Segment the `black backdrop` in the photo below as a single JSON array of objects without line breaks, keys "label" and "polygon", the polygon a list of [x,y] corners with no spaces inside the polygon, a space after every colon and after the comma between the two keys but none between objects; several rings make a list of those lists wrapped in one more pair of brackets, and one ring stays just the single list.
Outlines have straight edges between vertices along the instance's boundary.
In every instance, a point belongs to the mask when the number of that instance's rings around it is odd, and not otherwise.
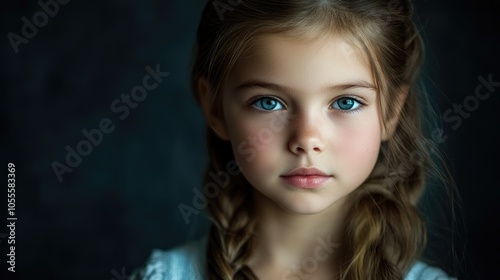
[{"label": "black backdrop", "polygon": [[[7,222],[3,215],[0,229],[1,279],[123,279],[136,267],[144,263],[152,248],[169,248],[200,236],[206,228],[206,220],[201,212],[187,225],[178,209],[180,203],[190,204],[194,194],[192,189],[201,187],[201,178],[206,162],[202,116],[190,94],[188,78],[196,27],[205,1],[117,1],[60,1],[58,8],[44,18],[43,9],[36,0],[2,2],[1,19],[1,110],[0,121],[2,178],[7,178],[7,165],[10,161],[16,165],[16,273],[7,272]],[[499,86],[492,87],[493,92],[482,101],[474,97],[481,78],[500,82],[499,9],[490,1],[414,1],[426,43],[427,53],[424,80],[442,119],[441,124],[448,138],[440,147],[448,156],[448,161],[462,198],[457,204],[456,233],[452,235],[450,219],[432,209],[443,200],[429,198],[426,213],[433,217],[429,227],[437,232],[431,236],[427,256],[437,264],[457,273],[460,279],[492,279],[498,260],[500,228],[498,224],[500,191],[494,176],[499,154]],[[144,77],[156,69],[167,73],[146,82],[157,86],[141,94]],[[137,102],[124,100],[120,95],[133,92],[142,98]],[[2,213],[7,213],[7,187],[2,192]],[[452,106],[465,103],[470,108],[460,115]],[[94,136],[94,144],[86,146],[87,132]],[[66,158],[69,151],[86,155],[79,159],[74,155]],[[63,173],[59,179],[54,170],[54,164]],[[454,269],[451,255],[456,255],[457,262]],[[30,28],[26,21],[39,24]],[[455,252],[450,252],[453,243]]]}]

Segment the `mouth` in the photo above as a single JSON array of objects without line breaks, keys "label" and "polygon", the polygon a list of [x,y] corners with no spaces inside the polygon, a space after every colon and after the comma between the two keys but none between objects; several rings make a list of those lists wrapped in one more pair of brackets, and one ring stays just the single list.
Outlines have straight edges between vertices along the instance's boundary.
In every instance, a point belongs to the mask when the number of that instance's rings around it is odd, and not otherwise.
[{"label": "mouth", "polygon": [[280,177],[288,184],[298,188],[307,189],[315,189],[321,187],[324,183],[332,178],[332,176],[328,175],[324,172],[316,168],[305,168],[297,168],[286,174]]}]

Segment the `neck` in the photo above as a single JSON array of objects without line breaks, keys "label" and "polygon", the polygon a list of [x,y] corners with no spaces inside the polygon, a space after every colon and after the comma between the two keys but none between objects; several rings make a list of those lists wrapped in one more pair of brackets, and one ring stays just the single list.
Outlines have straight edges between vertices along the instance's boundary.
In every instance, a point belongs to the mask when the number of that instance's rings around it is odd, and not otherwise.
[{"label": "neck", "polygon": [[255,190],[253,195],[258,223],[257,233],[255,241],[255,250],[249,265],[257,274],[259,270],[268,277],[260,277],[267,280],[272,271],[283,273],[287,271],[305,271],[311,266],[317,265],[316,271],[329,270],[339,264],[341,259],[342,239],[344,230],[345,206],[345,200],[339,201],[319,213],[306,215],[287,212],[275,203]]}]

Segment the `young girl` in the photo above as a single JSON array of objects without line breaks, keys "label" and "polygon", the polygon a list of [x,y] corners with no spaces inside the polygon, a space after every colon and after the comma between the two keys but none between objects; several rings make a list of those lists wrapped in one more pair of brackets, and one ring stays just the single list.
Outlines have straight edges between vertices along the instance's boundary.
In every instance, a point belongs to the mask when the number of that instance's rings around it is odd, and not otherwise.
[{"label": "young girl", "polygon": [[335,0],[231,1],[210,1],[204,9],[198,31],[195,60],[192,72],[192,85],[195,96],[202,108],[208,122],[207,137],[209,160],[203,192],[208,201],[207,208],[212,224],[207,238],[166,252],[156,250],[146,266],[133,277],[139,279],[388,279],[450,279],[444,272],[419,261],[426,240],[425,227],[416,205],[425,183],[424,174],[432,165],[421,125],[420,102],[424,94],[417,86],[416,80],[423,54],[421,38],[412,20],[412,6],[407,0]]}]

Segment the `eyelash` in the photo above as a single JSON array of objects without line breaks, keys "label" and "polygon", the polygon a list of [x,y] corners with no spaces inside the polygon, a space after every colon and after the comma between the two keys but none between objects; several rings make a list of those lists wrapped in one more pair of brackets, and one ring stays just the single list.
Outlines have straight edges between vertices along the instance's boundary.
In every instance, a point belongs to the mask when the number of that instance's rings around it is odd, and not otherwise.
[{"label": "eyelash", "polygon": [[350,110],[341,110],[335,109],[337,110],[344,114],[353,114],[357,113],[363,109],[367,104],[360,98],[355,96],[349,95],[345,96],[341,96],[335,99],[332,103],[333,105],[333,103],[345,98],[346,99],[351,99],[358,103],[359,103],[359,105],[356,109]]},{"label": "eyelash", "polygon": [[250,108],[257,112],[258,113],[272,113],[276,111],[281,111],[279,110],[263,110],[255,107],[255,104],[259,101],[260,101],[264,99],[272,99],[278,102],[279,103],[286,109],[286,106],[282,105],[285,103],[278,98],[271,96],[256,96],[256,97],[251,99],[249,102]]},{"label": "eyelash", "polygon": [[[344,110],[332,108],[333,109],[343,114],[353,114],[358,112],[362,110],[366,105],[366,103],[358,97],[350,95],[344,95],[346,96],[341,96],[332,101],[329,107],[331,108],[332,107],[334,103],[342,99],[349,99],[353,100],[358,103],[359,103],[359,105],[356,109],[348,110]],[[255,107],[255,103],[259,101],[267,98],[275,100],[281,104],[286,110],[286,107],[282,101],[280,99],[273,96],[257,96],[253,98],[248,102],[251,109],[252,109],[258,113],[272,113],[276,111],[282,111],[280,110],[263,110]]]}]

